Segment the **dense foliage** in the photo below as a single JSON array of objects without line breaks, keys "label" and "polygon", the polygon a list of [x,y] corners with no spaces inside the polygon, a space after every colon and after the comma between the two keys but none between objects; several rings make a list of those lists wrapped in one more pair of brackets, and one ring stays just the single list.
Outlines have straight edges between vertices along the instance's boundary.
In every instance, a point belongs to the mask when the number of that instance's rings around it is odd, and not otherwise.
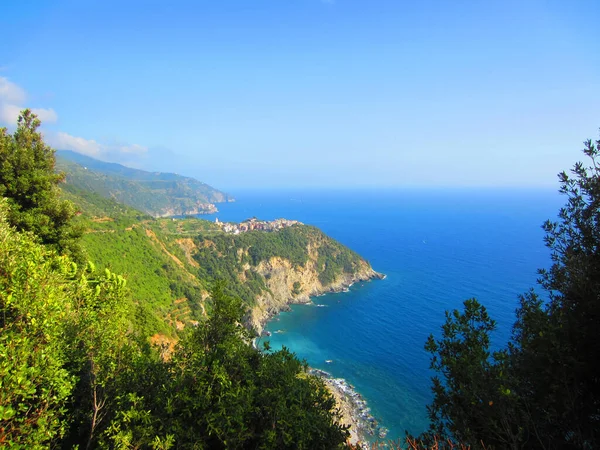
[{"label": "dense foliage", "polygon": [[334,400],[320,380],[306,374],[306,366],[285,349],[277,352],[261,354],[249,345],[250,336],[240,322],[244,310],[240,300],[226,295],[218,284],[212,294],[214,305],[213,312],[206,325],[195,329],[182,340],[169,362],[157,362],[140,367],[130,385],[131,392],[123,403],[123,409],[118,418],[111,426],[110,437],[113,443],[135,448],[152,445],[157,438],[164,443],[176,442],[177,448],[272,448],[326,449],[338,447],[346,440],[347,432],[338,422],[339,416],[334,411]]},{"label": "dense foliage", "polygon": [[112,198],[152,216],[159,216],[192,213],[196,210],[200,211],[213,209],[212,203],[232,201],[230,197],[206,184],[194,179],[170,173],[150,172],[130,168],[117,164],[104,162],[76,153],[68,151],[59,151],[58,167],[67,173],[67,183],[81,190],[93,192],[106,198]]},{"label": "dense foliage", "polygon": [[49,245],[63,253],[68,253],[81,259],[80,249],[76,243],[82,232],[71,224],[71,220],[76,212],[71,202],[59,200],[58,184],[63,179],[63,175],[54,172],[55,163],[54,150],[45,144],[38,130],[40,122],[30,110],[24,110],[18,119],[16,131],[11,135],[6,128],[0,128],[0,196],[7,199],[9,208],[7,213],[9,222],[19,230],[32,231],[44,244]]},{"label": "dense foliage", "polygon": [[600,447],[600,378],[597,371],[597,358],[600,354],[598,331],[600,324],[600,168],[598,164],[600,141],[586,141],[584,152],[591,160],[591,165],[575,164],[572,177],[563,172],[559,176],[561,193],[567,196],[567,204],[560,210],[558,222],[547,221],[544,225],[546,245],[552,250],[552,268],[540,271],[540,284],[546,295],[544,300],[532,291],[522,296],[509,347],[490,354],[490,334],[495,326],[482,305],[473,300],[465,302],[465,309],[448,314],[441,337],[437,340],[430,336],[426,349],[432,353],[432,367],[441,376],[433,379],[434,400],[429,409],[432,425],[431,434],[449,435],[476,448],[484,445],[488,448],[591,449]]},{"label": "dense foliage", "polygon": [[[81,271],[67,256],[59,256],[52,250],[35,242],[31,234],[17,232],[6,223],[7,205],[4,199],[0,209],[0,445],[17,448],[34,448],[48,445],[67,435],[72,427],[79,429],[87,439],[93,432],[93,422],[110,399],[110,392],[123,367],[126,323],[120,309],[125,280],[108,271],[97,273],[91,265]],[[75,401],[82,405],[81,409],[72,407]],[[75,400],[74,392],[82,393]]]},{"label": "dense foliage", "polygon": [[[185,314],[185,321],[200,320],[199,304],[202,296],[202,285],[199,281],[185,276],[185,272],[157,248],[153,240],[149,239],[142,227],[136,227],[127,231],[120,229],[109,232],[86,233],[82,241],[89,255],[104,266],[123,275],[127,279],[137,332],[146,337],[158,332],[170,335],[174,334],[174,321],[183,319],[182,315]],[[183,296],[186,300],[180,304],[175,302]],[[190,306],[194,306],[194,311],[187,310]],[[185,313],[181,308],[186,308]]]}]

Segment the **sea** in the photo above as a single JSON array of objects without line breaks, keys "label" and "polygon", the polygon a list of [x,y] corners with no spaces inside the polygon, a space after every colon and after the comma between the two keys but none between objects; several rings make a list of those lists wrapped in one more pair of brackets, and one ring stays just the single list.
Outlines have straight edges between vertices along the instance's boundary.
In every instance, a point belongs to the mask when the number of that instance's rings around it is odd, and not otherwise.
[{"label": "sea", "polygon": [[439,336],[446,310],[461,309],[464,299],[478,298],[498,324],[491,344],[496,348],[505,345],[509,339],[520,295],[537,286],[537,269],[550,267],[550,251],[544,246],[542,224],[547,219],[555,220],[563,200],[556,191],[539,189],[405,189],[240,191],[232,193],[237,202],[217,205],[220,211],[214,215],[201,217],[208,220],[241,221],[251,217],[268,220],[284,217],[313,225],[366,258],[375,270],[386,275],[386,279],[354,284],[348,292],[317,296],[310,305],[293,305],[290,312],[283,312],[269,322],[266,329],[273,334],[267,338],[273,348],[287,347],[312,367],[326,371],[334,377],[345,379],[366,399],[373,415],[381,425],[389,429],[388,439],[401,439],[407,431],[416,435],[428,427],[426,405],[432,400],[430,356],[423,348],[429,335]]}]

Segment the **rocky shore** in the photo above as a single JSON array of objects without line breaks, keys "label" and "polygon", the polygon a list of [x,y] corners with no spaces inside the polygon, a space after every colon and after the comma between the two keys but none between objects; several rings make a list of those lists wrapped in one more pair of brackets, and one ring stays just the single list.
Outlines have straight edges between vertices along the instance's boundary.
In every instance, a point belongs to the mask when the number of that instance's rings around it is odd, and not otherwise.
[{"label": "rocky shore", "polygon": [[354,445],[358,444],[366,449],[370,448],[368,442],[374,439],[385,439],[388,430],[379,424],[377,420],[373,417],[365,399],[345,380],[341,378],[334,378],[327,372],[317,369],[310,369],[310,373],[321,378],[334,397],[342,415],[341,424],[350,426],[350,443]]},{"label": "rocky shore", "polygon": [[[262,297],[258,298],[251,312],[249,319],[250,324],[260,335],[265,324],[279,312],[289,310],[291,304],[311,304],[311,297],[332,293],[348,291],[351,286],[356,283],[369,281],[375,279],[384,279],[385,275],[375,272],[366,261],[361,261],[361,268],[352,274],[344,274],[340,276],[332,283],[325,285],[320,283],[314,261],[309,261],[305,267],[295,268],[286,260],[279,258],[273,258],[268,262],[262,262],[257,268],[257,272],[265,277],[268,290]],[[294,283],[299,283],[302,288],[302,292],[296,295],[293,291]]]}]

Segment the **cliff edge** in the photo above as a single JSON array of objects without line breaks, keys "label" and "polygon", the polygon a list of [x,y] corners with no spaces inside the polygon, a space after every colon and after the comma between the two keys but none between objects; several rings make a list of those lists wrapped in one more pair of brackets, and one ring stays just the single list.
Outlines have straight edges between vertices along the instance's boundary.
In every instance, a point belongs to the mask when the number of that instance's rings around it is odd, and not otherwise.
[{"label": "cliff edge", "polygon": [[356,268],[350,273],[342,273],[336,276],[332,281],[324,283],[318,278],[323,268],[318,266],[318,250],[308,249],[309,259],[304,266],[293,266],[289,260],[278,257],[274,257],[260,263],[255,270],[265,278],[268,290],[256,298],[256,302],[251,309],[250,324],[260,333],[268,320],[281,311],[288,309],[290,304],[303,304],[312,302],[309,298],[323,294],[343,291],[356,282],[360,282],[383,278],[382,274],[376,273],[364,259],[359,261]]}]

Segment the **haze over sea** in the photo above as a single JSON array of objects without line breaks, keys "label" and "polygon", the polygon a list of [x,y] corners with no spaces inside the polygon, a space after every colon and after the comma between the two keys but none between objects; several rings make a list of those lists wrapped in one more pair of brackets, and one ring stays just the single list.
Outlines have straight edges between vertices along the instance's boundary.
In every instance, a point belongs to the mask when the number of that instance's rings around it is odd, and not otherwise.
[{"label": "haze over sea", "polygon": [[418,434],[427,427],[425,406],[430,400],[429,356],[423,347],[429,333],[438,334],[444,319],[444,311],[460,307],[465,299],[476,297],[484,304],[499,326],[493,344],[500,345],[508,340],[519,295],[536,285],[536,269],[550,266],[549,253],[543,243],[542,221],[555,218],[562,201],[561,197],[553,190],[481,189],[407,189],[403,190],[235,192],[237,203],[219,205],[220,213],[205,218],[226,221],[240,221],[253,216],[267,220],[283,217],[314,225],[368,259],[375,270],[388,275],[385,280],[357,284],[347,293],[331,294],[313,299],[315,305],[296,305],[270,322],[266,329],[274,333],[269,339],[274,348],[287,347],[314,367],[346,379],[366,398],[374,416],[390,429],[389,438],[402,437],[405,430]]}]

